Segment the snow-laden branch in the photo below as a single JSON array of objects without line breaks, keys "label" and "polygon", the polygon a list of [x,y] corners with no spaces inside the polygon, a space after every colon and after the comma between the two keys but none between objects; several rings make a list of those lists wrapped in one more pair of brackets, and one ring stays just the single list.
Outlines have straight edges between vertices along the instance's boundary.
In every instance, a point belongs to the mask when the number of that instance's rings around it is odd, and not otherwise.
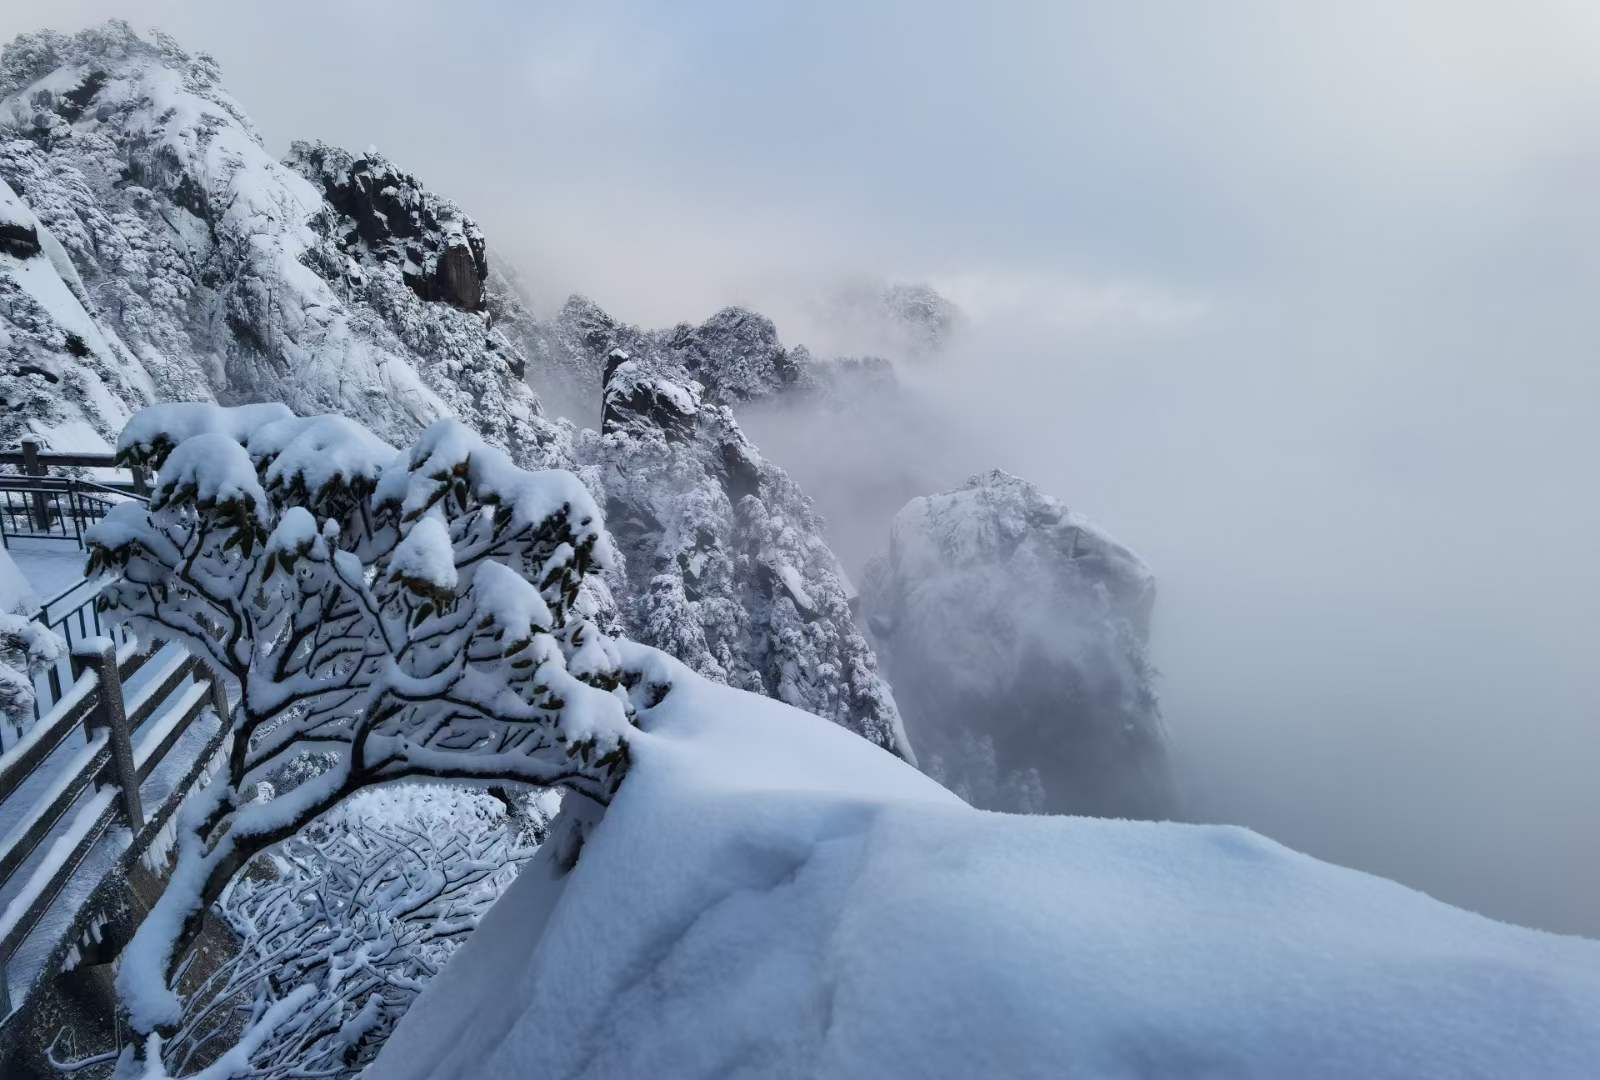
[{"label": "snow-laden branch", "polygon": [[[280,407],[188,404],[148,408],[132,418],[117,446],[121,461],[158,471],[150,505],[121,505],[88,534],[91,571],[116,575],[101,595],[102,608],[146,639],[179,641],[239,684],[228,772],[181,815],[172,881],[125,952],[117,983],[134,1032],[170,1036],[185,1013],[172,987],[176,968],[204,910],[256,854],[291,837],[356,790],[407,777],[442,777],[566,787],[604,805],[627,770],[630,711],[617,649],[593,620],[584,575],[614,558],[599,509],[579,479],[564,471],[526,472],[458,422],[439,421],[402,453],[342,417],[297,418]],[[292,790],[258,801],[256,782],[307,748],[329,754],[331,768]]]}]

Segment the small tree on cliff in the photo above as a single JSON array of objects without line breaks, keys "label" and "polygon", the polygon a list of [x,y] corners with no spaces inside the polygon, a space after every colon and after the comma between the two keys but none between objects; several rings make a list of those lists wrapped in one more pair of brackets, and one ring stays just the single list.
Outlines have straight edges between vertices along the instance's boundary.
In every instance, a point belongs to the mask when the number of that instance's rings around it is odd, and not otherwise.
[{"label": "small tree on cliff", "polygon": [[[363,787],[415,776],[556,784],[602,806],[610,799],[628,766],[629,707],[616,648],[592,621],[584,574],[611,556],[600,513],[583,484],[565,471],[526,472],[454,420],[436,423],[402,454],[343,417],[299,418],[276,404],[226,408],[194,404],[155,406],[133,417],[118,443],[122,461],[159,470],[151,503],[121,505],[90,533],[90,571],[116,575],[102,595],[102,608],[147,640],[178,641],[237,683],[233,741],[224,770],[182,811],[171,883],[124,952],[117,988],[146,1058],[183,1017],[172,983],[176,964],[207,907],[254,854],[293,835],[327,809]],[[273,795],[256,781],[305,748],[333,754],[334,767],[283,794]]]}]

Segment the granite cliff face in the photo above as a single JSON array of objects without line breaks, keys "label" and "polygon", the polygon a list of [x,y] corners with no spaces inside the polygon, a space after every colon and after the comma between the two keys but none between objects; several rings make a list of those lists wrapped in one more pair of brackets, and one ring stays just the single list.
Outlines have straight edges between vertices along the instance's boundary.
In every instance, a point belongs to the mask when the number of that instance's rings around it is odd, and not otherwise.
[{"label": "granite cliff face", "polygon": [[997,470],[974,477],[957,490],[911,500],[894,519],[887,552],[872,563],[863,582],[863,614],[904,713],[910,739],[925,768],[972,802],[990,809],[1148,818],[1170,817],[1177,811],[1146,642],[1156,590],[1153,575],[1135,555],[1023,479]]},{"label": "granite cliff face", "polygon": [[603,494],[609,528],[627,560],[627,580],[615,589],[629,634],[673,654],[708,677],[773,697],[834,720],[898,754],[909,757],[896,704],[852,615],[848,586],[808,499],[780,468],[765,459],[742,433],[729,406],[715,403],[683,367],[660,355],[635,357],[616,349],[606,366],[603,431],[584,434],[578,449],[592,487]]},{"label": "granite cliff face", "polygon": [[487,247],[481,228],[451,202],[423,188],[421,183],[372,150],[358,156],[324,143],[294,142],[287,162],[322,189],[329,208],[316,222],[340,252],[361,266],[390,263],[399,267],[403,282],[423,301],[443,301],[470,313],[483,308],[488,270]]},{"label": "granite cliff face", "polygon": [[[356,418],[390,441],[404,441],[435,418],[460,416],[526,464],[561,456],[563,437],[521,378],[523,355],[482,313],[488,253],[481,231],[459,210],[377,155],[355,156],[321,145],[298,145],[287,164],[270,156],[242,108],[222,87],[216,64],[159,34],[148,40],[115,22],[76,34],[32,33],[9,44],[0,60],[0,176],[58,242],[82,287],[80,303],[108,340],[120,343],[127,387],[109,385],[112,415],[150,399],[241,401],[278,399],[301,413],[338,412]],[[117,425],[86,418],[103,440]]]},{"label": "granite cliff face", "polygon": [[[735,308],[698,325],[648,333],[619,324],[594,305],[576,298],[550,323],[534,318],[506,272],[495,272],[484,233],[462,209],[374,151],[357,154],[321,143],[295,143],[282,163],[268,154],[244,111],[223,89],[216,65],[159,34],[148,40],[115,22],[74,35],[25,34],[0,54],[0,203],[0,359],[5,375],[0,435],[8,443],[31,431],[64,447],[106,449],[132,410],[159,400],[282,401],[301,414],[341,412],[399,445],[442,416],[461,418],[526,467],[581,466],[628,537],[629,564],[600,614],[620,633],[683,651],[708,675],[782,698],[903,751],[894,704],[858,629],[810,502],[782,472],[764,460],[720,402],[775,394],[801,381],[810,357],[782,346],[770,320]],[[544,413],[525,376],[541,387],[572,386],[604,406],[604,432],[586,432]],[[638,347],[635,363],[605,365],[619,341]]]}]

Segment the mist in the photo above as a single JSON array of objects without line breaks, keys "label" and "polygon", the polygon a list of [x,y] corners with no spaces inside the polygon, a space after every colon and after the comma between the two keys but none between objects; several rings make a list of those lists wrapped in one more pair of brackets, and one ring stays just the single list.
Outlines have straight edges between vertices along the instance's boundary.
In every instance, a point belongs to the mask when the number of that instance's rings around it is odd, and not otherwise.
[{"label": "mist", "polygon": [[[1595,462],[1600,459],[1600,200],[1600,15],[1584,3],[1349,5],[1318,11],[1264,3],[1083,5],[819,4],[785,12],[729,3],[631,5],[286,3],[263,6],[63,0],[50,15],[0,10],[0,35],[121,16],[209,52],[273,149],[310,137],[380,150],[468,209],[545,313],[581,290],[620,317],[650,326],[699,319],[730,302],[772,314],[786,340],[827,354],[871,351],[881,343],[831,322],[822,296],[843,279],[927,281],[962,307],[963,327],[937,356],[899,359],[905,402],[830,418],[750,409],[742,418],[759,446],[800,480],[829,520],[829,536],[853,573],[876,551],[903,500],[997,465],[1033,481],[1140,553],[1161,580],[1153,634],[1164,712],[1190,819],[1241,823],[1312,855],[1391,877],[1472,910],[1554,930],[1600,935],[1600,696]],[[385,81],[347,59],[352,39],[391,64]]]}]

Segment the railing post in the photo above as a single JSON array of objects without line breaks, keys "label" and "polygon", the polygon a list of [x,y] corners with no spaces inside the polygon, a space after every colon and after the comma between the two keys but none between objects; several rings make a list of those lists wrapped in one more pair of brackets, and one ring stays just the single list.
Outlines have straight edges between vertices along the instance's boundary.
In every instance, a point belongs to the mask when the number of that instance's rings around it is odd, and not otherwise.
[{"label": "railing post", "polygon": [[98,703],[90,715],[98,724],[86,719],[86,725],[107,727],[113,768],[120,790],[122,804],[132,831],[137,833],[144,823],[138,773],[134,760],[116,653],[116,646],[109,638],[100,637],[84,640],[73,647],[74,668],[81,662],[94,671],[98,680]]},{"label": "railing post", "polygon": [[[36,435],[22,436],[20,442],[24,459],[24,471],[28,476],[41,477],[46,476],[46,468],[38,461],[39,445],[40,441]],[[32,494],[34,525],[38,531],[48,532],[50,520],[46,493],[41,489]]]},{"label": "railing post", "polygon": [[148,474],[144,466],[132,466],[130,470],[132,475],[132,479],[135,492],[142,496],[149,496],[150,492]]},{"label": "railing post", "polygon": [[219,719],[226,726],[231,713],[226,687],[222,677],[215,668],[209,668],[211,704]]}]

